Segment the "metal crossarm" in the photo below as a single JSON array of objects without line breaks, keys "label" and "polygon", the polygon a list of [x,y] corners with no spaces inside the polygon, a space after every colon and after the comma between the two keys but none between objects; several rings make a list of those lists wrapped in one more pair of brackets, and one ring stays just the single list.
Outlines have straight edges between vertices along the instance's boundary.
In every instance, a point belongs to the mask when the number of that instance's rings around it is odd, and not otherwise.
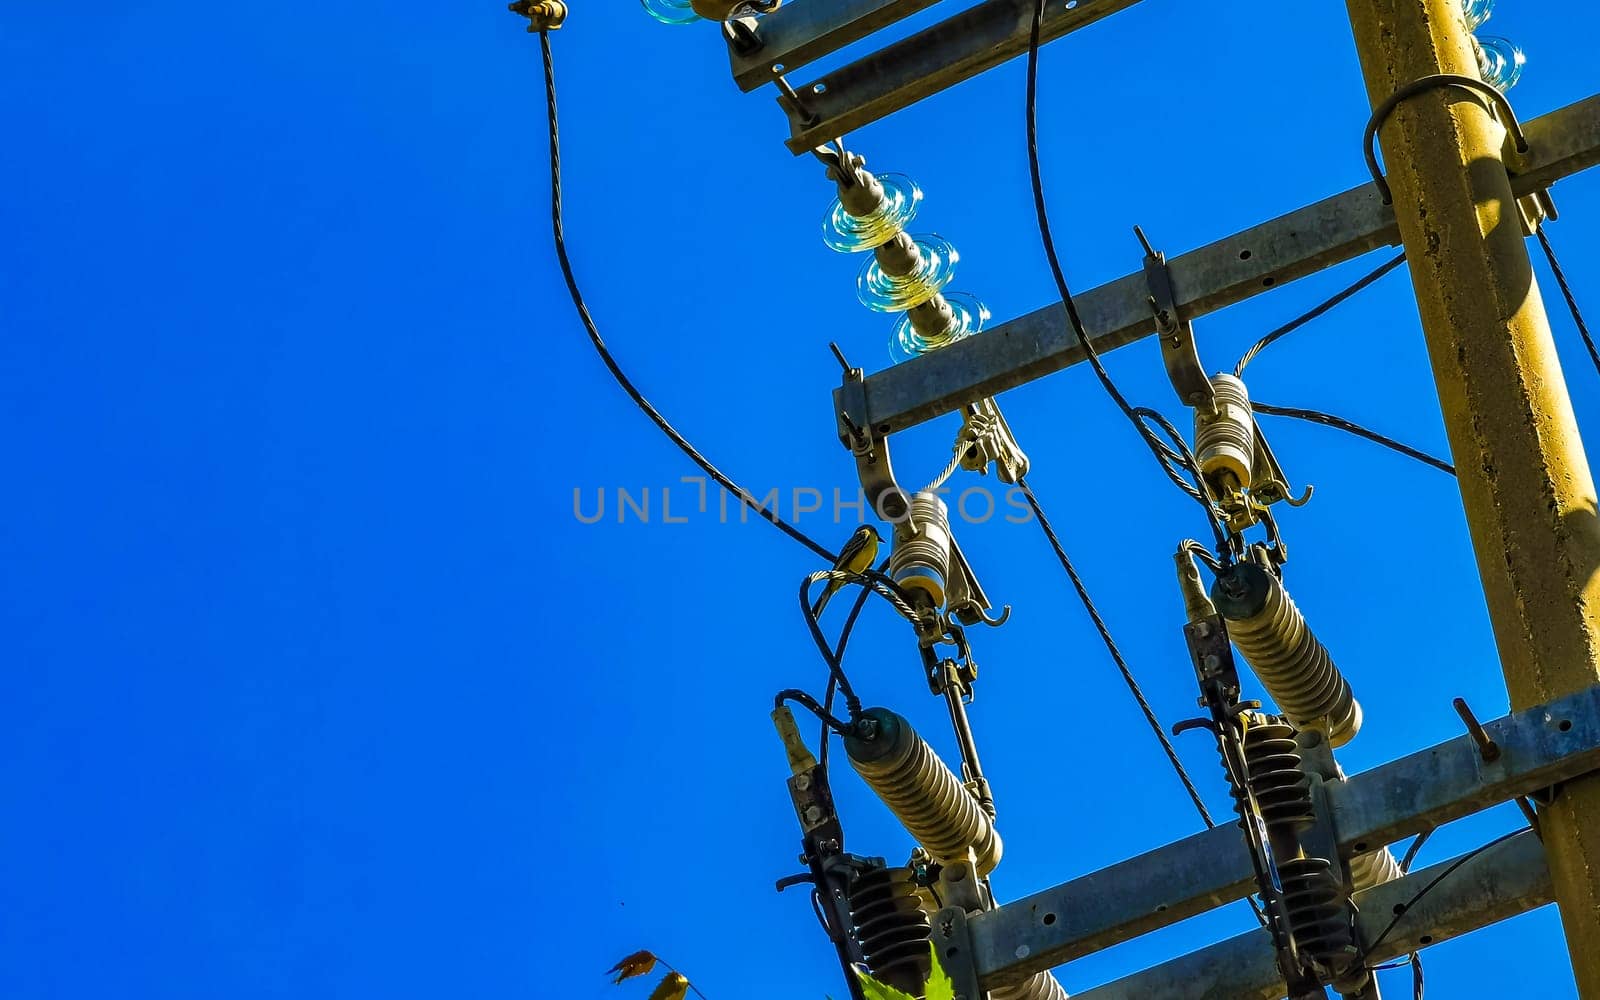
[{"label": "metal crossarm", "polygon": [[[1375,187],[1369,183],[1169,260],[1178,309],[1187,320],[1209,313],[1399,240],[1392,207],[1384,205]],[[879,435],[899,431],[1076,364],[1085,358],[1058,302],[1002,324],[982,334],[868,376],[860,388],[855,412],[843,409],[847,401],[836,394],[835,409]],[[1523,168],[1511,181],[1518,196],[1543,190],[1556,180],[1600,163],[1600,98],[1599,94],[1524,124],[1531,149]],[[1075,296],[1076,305],[1098,350],[1102,353],[1156,333],[1145,275],[1142,269]]]},{"label": "metal crossarm", "polygon": [[[1246,896],[1254,882],[1251,863],[1236,826],[1215,828],[976,916],[970,924],[977,971],[987,986],[1010,983]],[[1499,748],[1499,757],[1487,763],[1474,736],[1465,735],[1363,772],[1329,788],[1328,805],[1343,857],[1363,852],[1600,768],[1600,692],[1600,687],[1486,724],[1483,728]]]},{"label": "metal crossarm", "polygon": [[754,21],[751,28],[754,44],[730,46],[730,59],[734,78],[740,89],[747,92],[773,82],[779,76],[816,60],[934,4],[938,0],[805,0],[783,6],[773,13]]},{"label": "metal crossarm", "polygon": [[[1370,965],[1392,960],[1553,902],[1553,887],[1540,842],[1530,830],[1489,849],[1445,874],[1459,859],[1438,864],[1356,895],[1362,940],[1381,942],[1366,955]],[[1100,987],[1075,994],[1076,1000],[1279,1000],[1285,993],[1268,934],[1258,929]],[[1388,930],[1397,906],[1407,908],[1392,930]],[[1419,900],[1414,897],[1437,878],[1439,883]]]},{"label": "metal crossarm", "polygon": [[[798,155],[848,132],[875,121],[1025,53],[1028,47],[1035,0],[986,0],[965,11],[798,88],[804,109],[786,97],[778,99],[790,117],[793,132],[787,146]],[[1137,0],[1064,0],[1049,5],[1041,26],[1041,40],[1052,41],[1133,5]]]}]

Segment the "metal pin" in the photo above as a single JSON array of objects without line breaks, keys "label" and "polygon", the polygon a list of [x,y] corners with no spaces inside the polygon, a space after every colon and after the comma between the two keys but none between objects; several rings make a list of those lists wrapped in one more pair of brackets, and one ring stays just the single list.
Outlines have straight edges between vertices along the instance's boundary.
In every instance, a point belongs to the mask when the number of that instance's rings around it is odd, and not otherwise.
[{"label": "metal pin", "polygon": [[1132,229],[1147,255],[1152,256],[1156,256],[1156,252],[1139,225],[1135,225]]},{"label": "metal pin", "polygon": [[1491,763],[1499,759],[1501,752],[1499,745],[1487,734],[1464,699],[1458,697],[1453,700],[1453,706],[1478,746],[1482,760],[1487,763]]},{"label": "metal pin", "polygon": [[851,367],[846,358],[839,347],[836,342],[829,342],[828,346],[834,357],[846,374],[851,371]]}]

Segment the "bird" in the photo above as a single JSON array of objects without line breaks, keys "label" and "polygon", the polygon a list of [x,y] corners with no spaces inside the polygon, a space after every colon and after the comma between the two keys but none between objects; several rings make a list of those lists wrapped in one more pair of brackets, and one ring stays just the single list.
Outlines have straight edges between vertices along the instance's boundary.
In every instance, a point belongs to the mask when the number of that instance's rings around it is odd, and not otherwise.
[{"label": "bird", "polygon": [[[832,568],[836,571],[860,574],[871,568],[875,564],[879,547],[882,541],[881,535],[873,525],[864,525],[855,531],[840,552]],[[831,579],[820,596],[812,606],[812,615],[818,615],[829,600],[844,584],[843,580]]]}]

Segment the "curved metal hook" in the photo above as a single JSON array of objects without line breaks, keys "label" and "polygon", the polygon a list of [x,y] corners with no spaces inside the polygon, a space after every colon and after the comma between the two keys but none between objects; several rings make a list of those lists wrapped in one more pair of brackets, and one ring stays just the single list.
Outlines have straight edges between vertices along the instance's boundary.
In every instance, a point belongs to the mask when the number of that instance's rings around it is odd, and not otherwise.
[{"label": "curved metal hook", "polygon": [[1517,152],[1526,154],[1530,147],[1514,111],[1505,95],[1480,79],[1456,74],[1434,74],[1419,79],[1400,88],[1375,109],[1366,127],[1364,138],[1364,152],[1367,165],[1381,196],[1382,203],[1388,205],[1393,203],[1391,190],[1378,162],[1375,143],[1379,131],[1389,116],[1402,101],[1437,87],[1459,87],[1487,96],[1500,114],[1501,122],[1515,141]]}]

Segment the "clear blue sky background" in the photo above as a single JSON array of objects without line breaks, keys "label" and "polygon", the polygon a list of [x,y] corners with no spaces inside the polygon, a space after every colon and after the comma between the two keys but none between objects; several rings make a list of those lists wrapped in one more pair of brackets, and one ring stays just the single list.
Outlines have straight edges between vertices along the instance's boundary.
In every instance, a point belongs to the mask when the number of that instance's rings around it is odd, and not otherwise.
[{"label": "clear blue sky background", "polygon": [[[824,680],[793,601],[811,556],[765,525],[659,524],[659,492],[693,471],[614,387],[584,339],[554,268],[537,45],[497,3],[142,4],[10,4],[0,34],[0,221],[0,416],[11,472],[0,533],[0,627],[7,649],[0,699],[0,993],[12,998],[643,997],[599,975],[623,952],[654,947],[692,975],[712,1000],[817,1000],[840,984],[804,897],[770,889],[795,867],[796,832],[767,715],[774,689]],[[752,489],[853,486],[828,410],[835,338],[858,364],[883,364],[888,323],[854,303],[854,266],[817,239],[830,191],[814,161],[789,157],[771,94],[738,94],[712,28],[657,26],[631,2],[579,3],[555,42],[564,112],[572,252],[597,318],[636,380],[710,455]],[[1041,93],[1043,152],[1060,246],[1078,288],[1137,269],[1133,222],[1176,253],[1361,182],[1366,101],[1341,4],[1147,2],[1046,50]],[[1496,716],[1507,704],[1453,482],[1437,472],[1318,427],[1269,425],[1290,476],[1319,487],[1312,505],[1285,515],[1293,593],[1326,635],[1366,706],[1366,730],[1341,756],[1351,772],[1457,734],[1452,695]],[[1194,832],[1197,821],[1033,526],[994,521],[962,531],[972,562],[1013,622],[978,638],[985,678],[973,713],[1008,847],[996,887],[1014,897]],[[1168,553],[1199,525],[1084,370],[1007,394],[1006,412],[1034,461],[1033,480],[1163,718],[1176,721],[1193,706]],[[920,223],[961,247],[959,280],[1006,319],[1052,300],[1027,189],[1018,62],[851,137],[873,167],[912,173],[928,191]],[[1441,453],[1445,440],[1407,279],[1398,274],[1257,361],[1251,383],[1260,399],[1333,410]],[[1428,953],[1434,996],[1573,996],[1557,920],[1549,909]],[[1516,107],[1530,118],[1595,90],[1591,3],[1507,1],[1493,23],[1532,54]],[[851,652],[863,695],[909,714],[946,754],[953,750],[904,628],[875,610]],[[1253,338],[1374,266],[1377,254],[1202,321],[1207,363],[1226,368]],[[1246,927],[1239,906],[1062,969],[1075,991]],[[1559,184],[1564,219],[1551,228],[1583,295],[1600,312],[1600,177]],[[837,782],[854,849],[903,858],[909,839],[846,771]],[[1584,428],[1600,428],[1594,375],[1547,278],[1546,297]],[[572,498],[650,486],[657,523],[579,525]],[[1152,343],[1117,351],[1110,366],[1134,400],[1177,410]],[[896,456],[909,479],[942,466],[955,426],[943,421],[906,437]],[[1422,860],[1439,860],[1517,824],[1506,808],[1441,833]],[[1211,746],[1192,736],[1180,748],[1216,811],[1227,802]],[[849,532],[813,515],[802,526],[836,544]]]}]

